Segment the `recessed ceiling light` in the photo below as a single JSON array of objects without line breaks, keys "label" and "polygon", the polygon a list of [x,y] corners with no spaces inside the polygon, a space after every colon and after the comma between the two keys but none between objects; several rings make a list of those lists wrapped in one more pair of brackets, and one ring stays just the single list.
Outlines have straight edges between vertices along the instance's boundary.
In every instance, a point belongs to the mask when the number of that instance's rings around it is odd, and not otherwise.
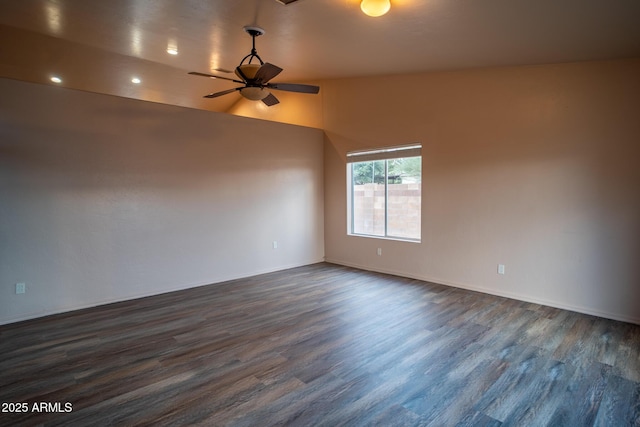
[{"label": "recessed ceiling light", "polygon": [[50,80],[55,83],[61,83],[62,81],[63,80],[59,77],[57,76],[53,76],[49,78],[51,79]]},{"label": "recessed ceiling light", "polygon": [[141,83],[141,79],[137,77],[133,77],[131,80],[131,82],[135,84],[139,84]]},{"label": "recessed ceiling light", "polygon": [[167,53],[168,53],[172,55],[176,55],[178,54],[178,50],[175,48],[169,48],[167,49]]}]

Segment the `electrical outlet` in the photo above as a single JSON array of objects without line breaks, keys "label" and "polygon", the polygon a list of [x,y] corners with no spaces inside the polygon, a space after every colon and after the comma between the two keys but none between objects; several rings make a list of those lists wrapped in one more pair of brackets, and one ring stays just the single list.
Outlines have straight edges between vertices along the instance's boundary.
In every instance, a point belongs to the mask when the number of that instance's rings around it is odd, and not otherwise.
[{"label": "electrical outlet", "polygon": [[16,283],[15,286],[15,290],[16,294],[25,294],[26,292],[26,284],[24,283]]},{"label": "electrical outlet", "polygon": [[497,273],[501,275],[504,275],[505,273],[505,265],[501,264],[498,264]]},{"label": "electrical outlet", "polygon": [[380,256],[382,255],[382,248],[377,248],[377,255]]},{"label": "electrical outlet", "polygon": [[273,249],[277,249],[278,247],[278,243],[277,241],[273,241],[272,244]]}]

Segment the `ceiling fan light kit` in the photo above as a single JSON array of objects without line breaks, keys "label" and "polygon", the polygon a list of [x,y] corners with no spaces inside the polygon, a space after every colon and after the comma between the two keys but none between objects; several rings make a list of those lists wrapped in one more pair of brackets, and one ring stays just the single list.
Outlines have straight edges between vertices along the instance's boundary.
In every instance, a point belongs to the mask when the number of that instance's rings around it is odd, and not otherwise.
[{"label": "ceiling fan light kit", "polygon": [[[251,52],[242,59],[240,63],[235,69],[235,74],[240,80],[205,73],[195,72],[191,72],[188,74],[205,77],[226,80],[245,85],[239,87],[205,95],[204,98],[214,98],[238,91],[245,98],[254,101],[261,101],[268,106],[278,104],[279,100],[271,93],[269,89],[279,90],[302,93],[317,94],[320,87],[311,85],[286,83],[270,83],[269,81],[283,71],[280,67],[264,62],[257,53],[255,46],[255,38],[266,33],[262,28],[251,26],[247,26],[243,28],[252,38],[252,47]],[[255,59],[259,63],[252,63]]]},{"label": "ceiling fan light kit", "polygon": [[247,99],[254,101],[258,101],[262,100],[267,97],[271,93],[263,88],[259,87],[244,87],[239,90],[241,95]]},{"label": "ceiling fan light kit", "polygon": [[360,6],[362,11],[367,15],[373,17],[378,17],[383,15],[387,13],[390,9],[391,5],[390,0],[362,0]]}]

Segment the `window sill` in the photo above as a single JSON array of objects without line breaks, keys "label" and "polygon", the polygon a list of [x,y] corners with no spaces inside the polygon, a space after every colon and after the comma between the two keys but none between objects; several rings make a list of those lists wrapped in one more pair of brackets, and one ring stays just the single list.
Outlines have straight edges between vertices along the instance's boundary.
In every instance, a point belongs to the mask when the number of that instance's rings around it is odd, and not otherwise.
[{"label": "window sill", "polygon": [[353,237],[358,237],[371,239],[382,240],[386,240],[403,242],[412,243],[421,243],[421,239],[414,239],[397,237],[369,235],[363,234],[347,233],[348,236]]}]

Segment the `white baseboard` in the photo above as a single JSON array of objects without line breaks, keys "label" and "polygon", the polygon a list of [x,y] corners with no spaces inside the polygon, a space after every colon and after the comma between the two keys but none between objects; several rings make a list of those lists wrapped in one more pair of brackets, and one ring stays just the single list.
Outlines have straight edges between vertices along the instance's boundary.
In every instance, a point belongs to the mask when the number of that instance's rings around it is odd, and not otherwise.
[{"label": "white baseboard", "polygon": [[166,288],[155,291],[129,295],[123,297],[106,299],[84,304],[71,305],[50,310],[45,310],[34,313],[28,313],[23,315],[10,318],[0,319],[0,325],[4,325],[64,313],[115,303],[143,298],[197,287],[219,284],[233,280],[241,279],[263,274],[275,272],[317,263],[324,262],[324,258],[322,258],[303,263],[288,264],[266,269],[252,271],[237,275],[231,275],[218,277],[209,282],[183,285]]},{"label": "white baseboard", "polygon": [[619,321],[636,324],[640,325],[640,318],[621,314],[608,312],[588,307],[576,306],[555,301],[542,299],[525,295],[498,291],[491,289],[469,284],[455,283],[443,279],[411,274],[406,272],[366,266],[334,259],[325,258],[325,262],[364,270],[414,279],[487,294],[556,308],[609,319]]}]

